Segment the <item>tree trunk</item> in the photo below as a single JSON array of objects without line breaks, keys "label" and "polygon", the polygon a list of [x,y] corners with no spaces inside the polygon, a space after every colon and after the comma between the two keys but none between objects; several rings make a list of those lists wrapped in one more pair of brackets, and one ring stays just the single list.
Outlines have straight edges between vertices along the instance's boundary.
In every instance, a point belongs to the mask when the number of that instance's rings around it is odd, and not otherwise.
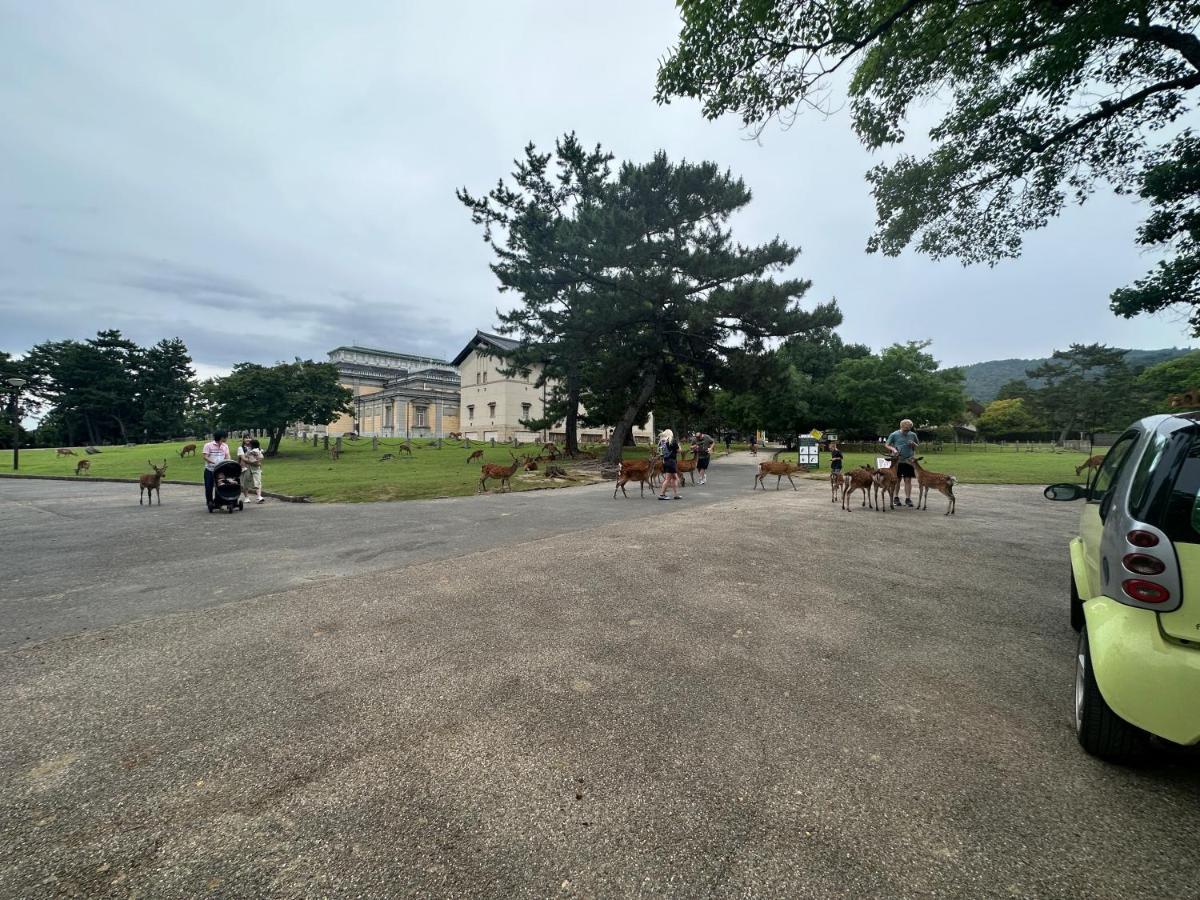
[{"label": "tree trunk", "polygon": [[129,443],[125,424],[121,418],[115,415],[111,416],[117,424],[118,424],[121,436],[121,443],[125,444]]},{"label": "tree trunk", "polygon": [[[268,446],[264,455],[267,457],[273,457],[277,455],[279,446],[282,438],[286,430],[286,426],[279,426],[281,427],[267,429],[269,437]],[[314,442],[316,436],[314,434]]]},{"label": "tree trunk", "polygon": [[567,389],[567,408],[565,418],[565,444],[564,453],[573,458],[578,455],[579,450],[578,441],[578,413],[580,390],[578,375],[569,372],[566,379]]},{"label": "tree trunk", "polygon": [[610,439],[604,462],[609,465],[618,466],[622,458],[622,450],[627,438],[631,437],[633,423],[649,401],[653,395],[657,380],[657,366],[651,366],[644,373],[639,391],[632,403],[628,406],[615,427]]}]

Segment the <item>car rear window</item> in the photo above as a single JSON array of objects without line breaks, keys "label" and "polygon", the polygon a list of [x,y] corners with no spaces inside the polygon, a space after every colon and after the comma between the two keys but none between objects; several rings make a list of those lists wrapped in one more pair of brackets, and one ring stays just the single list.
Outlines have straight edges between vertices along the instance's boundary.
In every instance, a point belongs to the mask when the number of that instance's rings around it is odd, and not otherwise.
[{"label": "car rear window", "polygon": [[1177,470],[1158,521],[1159,526],[1173,542],[1200,543],[1200,433],[1191,433],[1186,436],[1188,446],[1178,465],[1171,468]]}]

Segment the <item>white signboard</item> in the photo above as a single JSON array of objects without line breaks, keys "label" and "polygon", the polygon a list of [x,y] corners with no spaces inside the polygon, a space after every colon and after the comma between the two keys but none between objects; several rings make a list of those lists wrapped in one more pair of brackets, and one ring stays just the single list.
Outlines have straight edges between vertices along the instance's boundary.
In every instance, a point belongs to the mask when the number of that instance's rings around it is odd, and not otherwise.
[{"label": "white signboard", "polygon": [[876,469],[887,469],[891,467],[891,459],[884,457],[877,457],[876,462]]}]

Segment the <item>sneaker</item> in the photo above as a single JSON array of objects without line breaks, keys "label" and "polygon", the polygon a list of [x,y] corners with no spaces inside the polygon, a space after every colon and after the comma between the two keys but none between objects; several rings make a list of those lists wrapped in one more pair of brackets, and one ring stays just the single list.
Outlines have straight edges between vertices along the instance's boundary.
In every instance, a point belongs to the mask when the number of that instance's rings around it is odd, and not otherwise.
[{"label": "sneaker", "polygon": [[677,495],[672,498],[674,500],[680,500],[684,499],[682,495]]},{"label": "sneaker", "polygon": [[260,504],[265,502],[265,498],[259,497],[256,502]]},{"label": "sneaker", "polygon": [[659,495],[658,498],[659,500],[664,501],[670,499],[665,495]]},{"label": "sneaker", "polygon": [[906,499],[905,502],[905,506],[911,508],[913,507],[913,502],[912,504],[911,499]]},{"label": "sneaker", "polygon": [[705,485],[706,483],[706,479],[702,478],[699,483],[701,485]]}]

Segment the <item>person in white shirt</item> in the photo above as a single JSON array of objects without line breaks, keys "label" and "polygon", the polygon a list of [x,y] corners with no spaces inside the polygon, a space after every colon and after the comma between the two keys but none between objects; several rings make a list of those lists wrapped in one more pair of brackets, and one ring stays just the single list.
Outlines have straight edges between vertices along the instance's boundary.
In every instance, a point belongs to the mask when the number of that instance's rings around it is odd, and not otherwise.
[{"label": "person in white shirt", "polygon": [[245,450],[239,449],[239,461],[243,466],[241,481],[242,491],[245,496],[249,497],[251,490],[255,490],[258,503],[263,503],[261,472],[264,455],[258,439],[247,439]]}]

